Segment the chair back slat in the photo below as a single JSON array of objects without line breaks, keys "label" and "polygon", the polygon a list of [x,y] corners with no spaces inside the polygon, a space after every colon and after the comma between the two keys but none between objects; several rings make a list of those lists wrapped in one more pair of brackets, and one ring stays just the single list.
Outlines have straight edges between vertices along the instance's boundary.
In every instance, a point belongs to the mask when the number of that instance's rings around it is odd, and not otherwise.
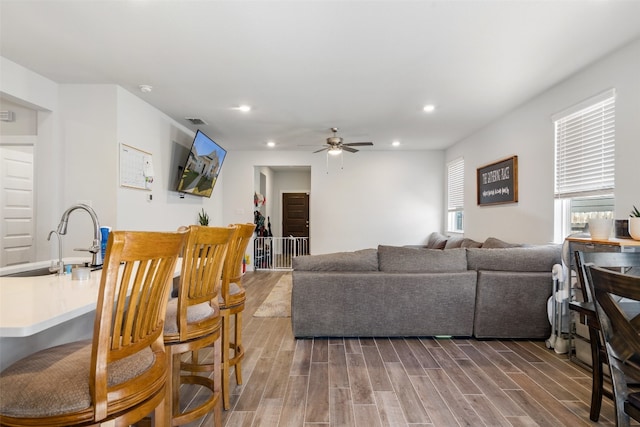
[{"label": "chair back slat", "polygon": [[222,288],[221,293],[223,301],[229,301],[230,283],[236,283],[241,287],[241,276],[242,262],[248,245],[255,229],[255,224],[248,223],[242,224],[232,224],[237,228],[229,244],[229,253],[225,262],[223,273]]},{"label": "chair back slat", "polygon": [[[166,365],[162,335],[167,302],[177,260],[186,237],[184,232],[171,233],[114,231],[110,233],[102,273],[94,326],[90,388],[95,406],[96,420],[106,416],[109,395],[119,396],[123,393],[144,393],[153,388],[163,387]],[[148,348],[154,354],[152,365],[142,373],[118,384],[109,384],[110,364],[134,355]]]}]

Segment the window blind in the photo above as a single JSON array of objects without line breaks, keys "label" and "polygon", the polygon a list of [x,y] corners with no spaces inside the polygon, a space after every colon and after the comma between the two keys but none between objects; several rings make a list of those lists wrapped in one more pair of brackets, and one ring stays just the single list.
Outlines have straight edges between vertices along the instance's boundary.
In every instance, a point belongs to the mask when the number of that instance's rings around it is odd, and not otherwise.
[{"label": "window blind", "polygon": [[555,198],[567,198],[602,194],[609,193],[614,189],[615,156],[615,91],[609,91],[610,96],[596,102],[589,106],[555,119],[556,163]]},{"label": "window blind", "polygon": [[448,188],[448,210],[461,210],[464,206],[464,158],[459,158],[450,162],[447,166]]}]

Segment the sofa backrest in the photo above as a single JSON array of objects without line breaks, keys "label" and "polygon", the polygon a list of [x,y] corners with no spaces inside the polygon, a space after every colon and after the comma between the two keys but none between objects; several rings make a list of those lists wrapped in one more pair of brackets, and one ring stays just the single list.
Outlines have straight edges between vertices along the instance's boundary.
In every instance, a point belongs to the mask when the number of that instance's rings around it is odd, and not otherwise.
[{"label": "sofa backrest", "polygon": [[434,249],[425,249],[380,245],[378,248],[378,258],[380,271],[391,272],[442,272],[463,271],[467,270],[467,261],[465,249],[461,248],[448,250]]},{"label": "sofa backrest", "polygon": [[293,270],[304,271],[378,271],[378,255],[376,249],[365,249],[352,252],[342,252],[326,254],[297,256],[292,259],[292,264]]},{"label": "sofa backrest", "polygon": [[509,271],[530,272],[551,272],[553,265],[561,263],[561,245],[539,245],[539,246],[504,248],[486,249],[488,248],[467,248],[467,260],[469,270],[475,270]]}]

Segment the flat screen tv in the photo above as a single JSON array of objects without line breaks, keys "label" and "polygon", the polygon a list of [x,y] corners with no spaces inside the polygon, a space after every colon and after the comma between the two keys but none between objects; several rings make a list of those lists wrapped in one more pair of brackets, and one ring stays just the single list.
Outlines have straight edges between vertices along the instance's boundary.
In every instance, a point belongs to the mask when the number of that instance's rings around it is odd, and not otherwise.
[{"label": "flat screen tv", "polygon": [[186,161],[182,169],[180,178],[176,190],[182,193],[187,193],[210,198],[220,172],[222,165],[227,153],[225,149],[220,146],[201,131],[197,130],[189,153]]}]

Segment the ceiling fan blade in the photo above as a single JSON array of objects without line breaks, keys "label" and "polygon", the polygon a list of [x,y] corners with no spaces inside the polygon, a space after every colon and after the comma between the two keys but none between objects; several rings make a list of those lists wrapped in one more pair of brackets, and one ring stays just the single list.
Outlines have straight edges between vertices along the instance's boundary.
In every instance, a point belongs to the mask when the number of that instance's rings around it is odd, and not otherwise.
[{"label": "ceiling fan blade", "polygon": [[373,146],[373,143],[371,142],[355,142],[353,143],[349,143],[341,144],[344,146]]},{"label": "ceiling fan blade", "polygon": [[326,147],[324,148],[323,148],[313,152],[314,153],[316,153],[328,150],[331,147]]},{"label": "ceiling fan blade", "polygon": [[358,152],[359,150],[346,146],[349,144],[342,144],[341,148],[345,151],[347,151],[353,153]]}]

